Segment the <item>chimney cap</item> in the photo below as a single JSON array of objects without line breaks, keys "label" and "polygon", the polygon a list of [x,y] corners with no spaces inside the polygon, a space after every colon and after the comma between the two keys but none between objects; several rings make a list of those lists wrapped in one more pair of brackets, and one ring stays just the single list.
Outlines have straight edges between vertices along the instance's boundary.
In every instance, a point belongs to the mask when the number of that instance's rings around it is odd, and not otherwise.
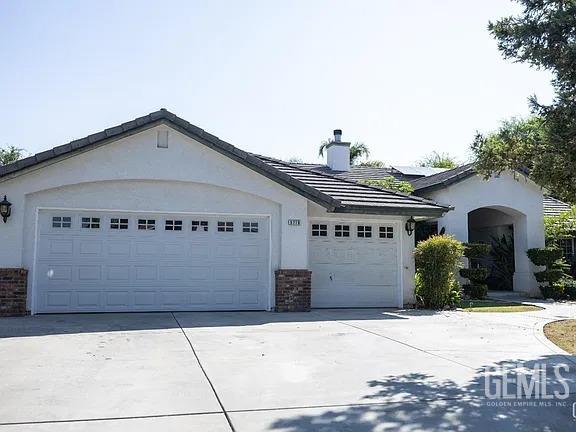
[{"label": "chimney cap", "polygon": [[336,129],[333,131],[334,135],[342,135],[342,130],[340,129]]}]

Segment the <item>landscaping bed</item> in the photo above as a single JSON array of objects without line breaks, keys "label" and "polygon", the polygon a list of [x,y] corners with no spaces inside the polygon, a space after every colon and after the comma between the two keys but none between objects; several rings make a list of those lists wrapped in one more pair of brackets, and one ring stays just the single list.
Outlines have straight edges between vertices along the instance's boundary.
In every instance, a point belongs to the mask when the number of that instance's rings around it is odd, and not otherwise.
[{"label": "landscaping bed", "polygon": [[525,312],[542,310],[543,308],[533,305],[514,302],[501,301],[497,300],[487,299],[485,300],[462,300],[459,305],[459,309],[469,312],[495,312],[499,313],[520,312]]},{"label": "landscaping bed", "polygon": [[562,349],[572,354],[576,354],[576,318],[571,320],[564,320],[552,322],[545,325],[544,330],[545,336],[556,345]]}]

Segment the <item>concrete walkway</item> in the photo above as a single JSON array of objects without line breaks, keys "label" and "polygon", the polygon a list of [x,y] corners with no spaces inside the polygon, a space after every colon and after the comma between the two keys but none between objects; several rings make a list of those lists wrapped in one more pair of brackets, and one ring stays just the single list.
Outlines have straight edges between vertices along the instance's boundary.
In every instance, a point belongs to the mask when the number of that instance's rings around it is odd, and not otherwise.
[{"label": "concrete walkway", "polygon": [[[544,338],[542,331],[543,324],[557,319],[576,318],[576,304],[541,303],[543,311],[510,314],[376,310],[320,310],[299,314],[278,314],[262,312],[57,315],[0,319],[0,432],[17,431],[221,431],[420,431],[424,430],[469,431],[561,431],[576,429],[571,403],[576,401],[576,358],[567,355]],[[569,365],[559,378],[550,373],[547,391],[562,390],[565,382],[571,387],[569,398],[545,400],[547,407],[528,399],[486,399],[486,368],[519,362],[530,371],[536,364],[545,364],[549,371],[556,365]]]}]

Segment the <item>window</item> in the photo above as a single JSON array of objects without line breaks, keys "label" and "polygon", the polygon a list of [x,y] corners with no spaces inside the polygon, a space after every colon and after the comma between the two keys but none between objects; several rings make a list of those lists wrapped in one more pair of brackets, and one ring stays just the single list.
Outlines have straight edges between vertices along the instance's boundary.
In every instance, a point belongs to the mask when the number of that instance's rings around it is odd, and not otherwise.
[{"label": "window", "polygon": [[220,232],[233,232],[234,230],[234,223],[232,222],[228,222],[218,221],[217,224],[217,231]]},{"label": "window", "polygon": [[52,227],[55,228],[71,228],[71,217],[70,217],[57,216],[52,218]]},{"label": "window", "polygon": [[193,220],[192,223],[192,231],[203,231],[207,232],[208,230],[208,221],[201,221]]},{"label": "window", "polygon": [[350,237],[350,226],[348,225],[335,225],[335,229],[334,233],[335,237]]},{"label": "window", "polygon": [[326,237],[327,235],[327,225],[325,224],[312,224],[312,236],[314,237],[318,237],[318,236],[322,237]]},{"label": "window", "polygon": [[128,228],[128,223],[129,225],[128,219],[120,218],[111,218],[110,221],[110,229],[117,230],[127,230]]},{"label": "window", "polygon": [[563,239],[561,240],[560,241],[560,247],[563,251],[563,254],[566,259],[567,263],[572,263],[572,262],[574,258],[574,239]]},{"label": "window", "polygon": [[165,230],[168,231],[182,231],[182,220],[166,220],[165,223]]},{"label": "window", "polygon": [[372,236],[372,227],[370,226],[364,226],[360,225],[358,226],[357,227],[357,237],[362,238],[371,238]]},{"label": "window", "polygon": [[242,231],[248,233],[258,233],[259,228],[258,223],[259,222],[243,222]]},{"label": "window", "polygon": [[380,226],[379,229],[379,237],[381,238],[392,239],[394,236],[394,230],[392,226]]},{"label": "window", "polygon": [[99,229],[100,227],[100,218],[96,217],[82,217],[81,222],[82,220],[81,227],[84,229]]},{"label": "window", "polygon": [[155,220],[153,219],[138,219],[138,230],[155,230]]}]

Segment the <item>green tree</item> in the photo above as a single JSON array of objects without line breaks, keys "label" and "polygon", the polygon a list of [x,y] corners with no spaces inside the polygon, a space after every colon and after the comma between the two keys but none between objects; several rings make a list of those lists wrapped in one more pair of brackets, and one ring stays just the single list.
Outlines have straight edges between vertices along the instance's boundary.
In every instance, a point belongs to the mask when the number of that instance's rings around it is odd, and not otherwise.
[{"label": "green tree", "polygon": [[360,181],[363,183],[368,185],[375,186],[390,190],[394,190],[403,193],[407,194],[411,194],[414,190],[413,186],[409,182],[405,181],[400,181],[396,179],[392,176],[388,176],[381,179],[371,179]]},{"label": "green tree", "polygon": [[546,241],[546,244],[552,246],[559,246],[560,240],[564,239],[573,238],[576,234],[576,205],[568,211],[552,216],[545,216],[544,221]]},{"label": "green tree", "polygon": [[6,165],[16,161],[22,158],[24,154],[24,150],[13,146],[10,146],[5,148],[0,148],[0,166]]},{"label": "green tree", "polygon": [[450,169],[455,168],[459,165],[454,157],[447,153],[439,153],[435,151],[426,156],[418,162],[418,165],[422,167],[443,168]]},{"label": "green tree", "polygon": [[[360,142],[356,142],[350,146],[350,165],[356,165],[362,157],[368,157],[370,154],[369,148],[365,144]],[[322,142],[319,148],[319,156],[323,157],[326,150],[327,146],[333,142],[333,141],[329,139]]]},{"label": "green tree", "polygon": [[384,162],[383,162],[379,160],[368,160],[356,164],[357,166],[362,167],[380,168],[384,168],[385,166]]},{"label": "green tree", "polygon": [[572,202],[576,201],[576,108],[576,0],[515,0],[524,7],[521,15],[508,17],[489,23],[488,29],[497,41],[499,49],[505,58],[517,62],[524,62],[535,68],[550,71],[553,75],[552,84],[556,94],[551,105],[541,105],[534,95],[529,101],[534,118],[526,120],[512,120],[504,123],[499,131],[487,136],[477,135],[472,148],[478,161],[477,169],[486,176],[509,169],[514,170],[529,169],[531,178],[551,191],[560,198]]}]

